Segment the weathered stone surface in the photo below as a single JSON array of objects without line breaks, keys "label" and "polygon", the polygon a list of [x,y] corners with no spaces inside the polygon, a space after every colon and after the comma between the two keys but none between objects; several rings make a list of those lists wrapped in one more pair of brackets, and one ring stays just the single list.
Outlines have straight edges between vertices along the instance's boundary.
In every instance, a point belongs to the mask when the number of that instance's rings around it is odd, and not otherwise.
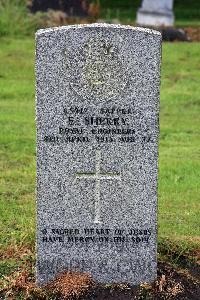
[{"label": "weathered stone surface", "polygon": [[173,0],[143,0],[141,8],[138,10],[137,15],[137,24],[141,25],[156,26],[173,26],[174,22],[173,5]]},{"label": "weathered stone surface", "polygon": [[160,33],[146,29],[104,24],[69,26],[38,31],[36,35],[37,113],[37,281],[40,285],[55,277],[56,274],[64,270],[78,270],[88,272],[99,282],[127,282],[134,284],[150,281],[156,278],[157,222],[157,192],[159,116],[159,96],[161,37]]}]

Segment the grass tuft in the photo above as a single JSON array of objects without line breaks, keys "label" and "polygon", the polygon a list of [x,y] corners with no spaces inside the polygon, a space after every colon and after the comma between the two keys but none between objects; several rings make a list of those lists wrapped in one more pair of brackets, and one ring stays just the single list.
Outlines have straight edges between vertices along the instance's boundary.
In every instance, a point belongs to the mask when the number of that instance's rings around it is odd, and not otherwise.
[{"label": "grass tuft", "polygon": [[24,0],[0,0],[0,37],[6,36],[17,37],[31,35],[29,34],[34,34],[35,29],[36,31],[37,25],[36,18],[32,17],[28,12],[28,9],[26,5],[26,1]]}]

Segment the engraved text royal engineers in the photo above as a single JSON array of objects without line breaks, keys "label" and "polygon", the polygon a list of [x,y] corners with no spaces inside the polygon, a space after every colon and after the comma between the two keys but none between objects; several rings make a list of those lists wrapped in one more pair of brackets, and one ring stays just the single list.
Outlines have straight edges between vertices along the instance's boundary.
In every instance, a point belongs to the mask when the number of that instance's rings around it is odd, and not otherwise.
[{"label": "engraved text royal engineers", "polygon": [[156,277],[157,263],[156,255],[157,249],[157,195],[159,116],[160,58],[161,50],[161,34],[153,30],[128,26],[99,24],[69,26],[39,30],[36,35],[37,117],[37,281],[39,285],[48,282],[64,271],[81,271],[90,273],[97,282],[108,283],[125,283],[136,284],[153,281]]}]

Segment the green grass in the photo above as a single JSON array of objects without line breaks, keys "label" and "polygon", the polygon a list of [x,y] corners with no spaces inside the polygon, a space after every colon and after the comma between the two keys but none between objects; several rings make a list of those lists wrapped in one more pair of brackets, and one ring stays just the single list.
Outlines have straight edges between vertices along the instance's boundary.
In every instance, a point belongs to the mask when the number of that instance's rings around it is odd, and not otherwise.
[{"label": "green grass", "polygon": [[[160,243],[167,238],[176,244],[182,243],[186,247],[197,248],[199,244],[198,237],[200,233],[198,213],[200,206],[200,196],[198,191],[200,159],[199,119],[200,91],[199,79],[200,61],[199,53],[200,49],[200,43],[177,43],[170,44],[164,43],[163,51],[160,127],[161,127],[160,142],[159,171],[159,237]],[[1,177],[0,185],[1,199],[0,205],[1,249],[5,249],[10,245],[19,245],[34,244],[35,224],[35,133],[34,88],[34,41],[28,38],[20,39],[12,39],[6,38],[0,40],[1,45],[0,52],[0,120],[1,130],[0,141],[1,145],[0,154]]]},{"label": "green grass", "polygon": [[200,166],[200,133],[199,129],[200,123],[199,119],[200,97],[199,74],[200,76],[200,58],[198,54],[200,49],[200,44],[164,44],[163,51],[162,83],[161,88],[161,113],[160,118],[161,124],[160,148],[159,175],[159,216],[160,236],[166,235],[175,239],[196,241],[199,234],[199,225],[200,225],[198,212],[200,208],[200,196],[198,189],[200,178],[199,168]]},{"label": "green grass", "polygon": [[24,36],[32,34],[32,36],[34,31],[37,27],[37,24],[36,17],[31,17],[28,13],[28,11],[25,3],[28,1],[24,0],[0,0],[0,37],[3,36]]},{"label": "green grass", "polygon": [[0,108],[1,112],[0,119],[1,132],[0,139],[1,149],[0,147],[1,167],[0,190],[1,194],[0,217],[1,235],[0,239],[4,245],[12,243],[25,243],[31,240],[33,243],[34,237],[34,200],[35,178],[35,133],[34,110],[34,69],[33,65],[34,59],[34,45],[33,41],[28,39],[16,40],[5,40],[1,39],[0,56]]}]

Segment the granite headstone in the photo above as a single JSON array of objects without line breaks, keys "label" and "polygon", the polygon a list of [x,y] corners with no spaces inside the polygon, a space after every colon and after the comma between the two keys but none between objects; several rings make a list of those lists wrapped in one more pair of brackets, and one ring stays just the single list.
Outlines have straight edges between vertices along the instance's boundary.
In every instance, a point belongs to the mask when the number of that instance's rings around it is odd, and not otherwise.
[{"label": "granite headstone", "polygon": [[116,25],[99,24],[77,25],[40,30],[36,33],[37,117],[37,284],[41,285],[54,278],[61,272],[71,270],[91,273],[95,280],[102,283],[123,282],[134,284],[153,281],[156,277],[157,227],[157,185],[158,167],[159,101],[161,47],[161,36],[159,32],[147,29]]},{"label": "granite headstone", "polygon": [[137,15],[137,21],[136,19],[137,24],[141,25],[156,26],[173,26],[174,22],[173,4],[173,0],[143,0],[141,8],[138,10]]}]

